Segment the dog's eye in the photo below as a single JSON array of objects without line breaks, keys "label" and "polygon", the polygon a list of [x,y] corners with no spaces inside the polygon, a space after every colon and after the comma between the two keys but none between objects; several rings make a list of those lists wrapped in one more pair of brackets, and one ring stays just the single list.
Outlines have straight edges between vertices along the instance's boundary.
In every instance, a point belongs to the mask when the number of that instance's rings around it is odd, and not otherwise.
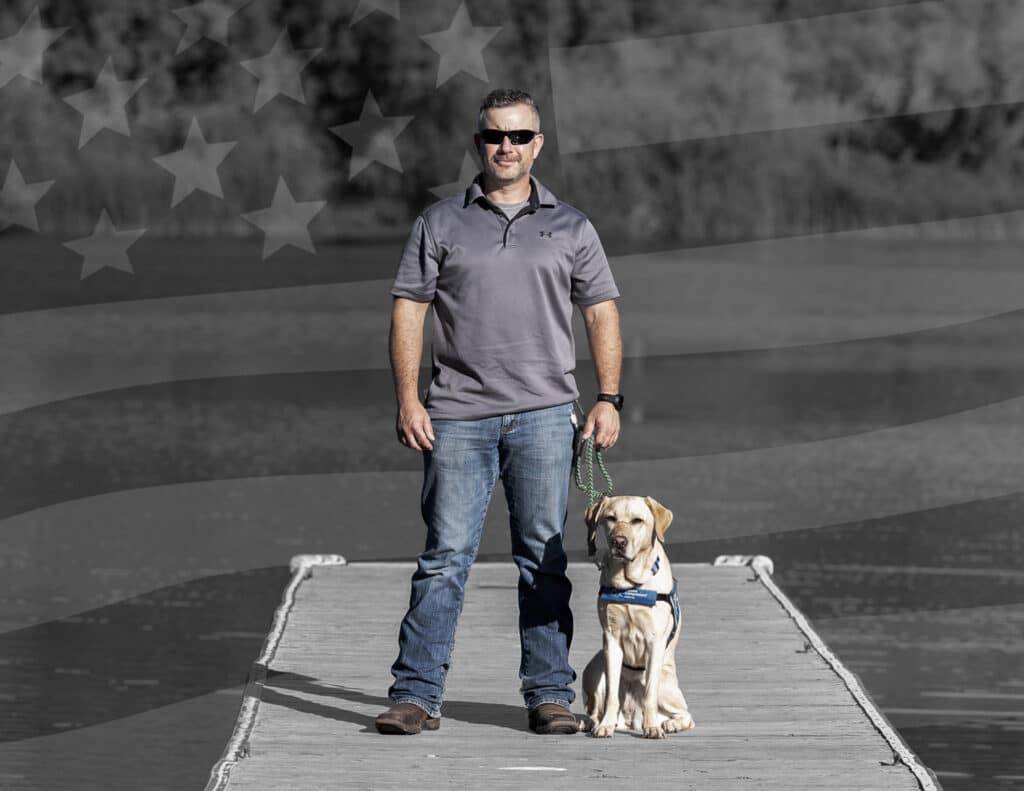
[{"label": "dog's eye", "polygon": [[635,525],[643,524],[644,519],[638,518],[633,518],[630,522]]}]

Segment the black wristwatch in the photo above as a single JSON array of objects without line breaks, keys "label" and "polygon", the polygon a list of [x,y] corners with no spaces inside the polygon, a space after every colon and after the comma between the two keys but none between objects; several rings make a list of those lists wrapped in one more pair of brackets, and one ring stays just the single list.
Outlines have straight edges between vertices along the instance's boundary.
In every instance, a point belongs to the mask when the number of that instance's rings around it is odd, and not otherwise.
[{"label": "black wristwatch", "polygon": [[623,407],[624,397],[620,394],[598,393],[596,400],[599,401],[605,401],[613,404],[617,411],[621,411]]}]

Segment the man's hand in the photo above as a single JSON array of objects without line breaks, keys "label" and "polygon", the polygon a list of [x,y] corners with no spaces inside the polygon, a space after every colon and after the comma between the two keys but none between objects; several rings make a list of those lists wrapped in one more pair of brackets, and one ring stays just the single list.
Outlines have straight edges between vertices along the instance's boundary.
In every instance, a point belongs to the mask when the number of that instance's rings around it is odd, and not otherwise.
[{"label": "man's hand", "polygon": [[419,401],[400,405],[397,420],[396,429],[400,443],[414,450],[432,450],[432,443],[435,438],[433,432],[430,418],[425,408]]},{"label": "man's hand", "polygon": [[581,439],[586,440],[595,433],[595,448],[604,450],[615,445],[620,432],[620,422],[619,413],[611,403],[599,400],[589,412]]}]

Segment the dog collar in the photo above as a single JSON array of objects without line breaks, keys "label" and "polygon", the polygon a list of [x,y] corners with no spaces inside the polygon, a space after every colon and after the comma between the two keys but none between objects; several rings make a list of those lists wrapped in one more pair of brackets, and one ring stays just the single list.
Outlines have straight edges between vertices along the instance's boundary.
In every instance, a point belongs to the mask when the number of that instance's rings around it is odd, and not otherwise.
[{"label": "dog collar", "polygon": [[[657,556],[650,572],[652,578],[656,575],[660,568],[660,556]],[[602,587],[602,591],[629,590],[635,590],[639,588],[639,583],[635,583],[632,589],[618,589],[608,586]],[[623,559],[626,564],[632,563],[632,559]],[[631,582],[628,576],[626,576],[626,580]]]}]

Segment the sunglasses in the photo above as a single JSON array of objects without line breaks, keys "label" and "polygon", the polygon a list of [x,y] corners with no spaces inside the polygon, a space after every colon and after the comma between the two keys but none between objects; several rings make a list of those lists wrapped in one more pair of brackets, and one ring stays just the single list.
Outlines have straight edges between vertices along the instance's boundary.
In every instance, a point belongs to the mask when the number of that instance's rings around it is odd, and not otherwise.
[{"label": "sunglasses", "polygon": [[484,129],[478,132],[482,140],[488,144],[501,144],[506,135],[512,145],[522,145],[530,142],[534,137],[538,133],[532,130],[512,130]]}]

